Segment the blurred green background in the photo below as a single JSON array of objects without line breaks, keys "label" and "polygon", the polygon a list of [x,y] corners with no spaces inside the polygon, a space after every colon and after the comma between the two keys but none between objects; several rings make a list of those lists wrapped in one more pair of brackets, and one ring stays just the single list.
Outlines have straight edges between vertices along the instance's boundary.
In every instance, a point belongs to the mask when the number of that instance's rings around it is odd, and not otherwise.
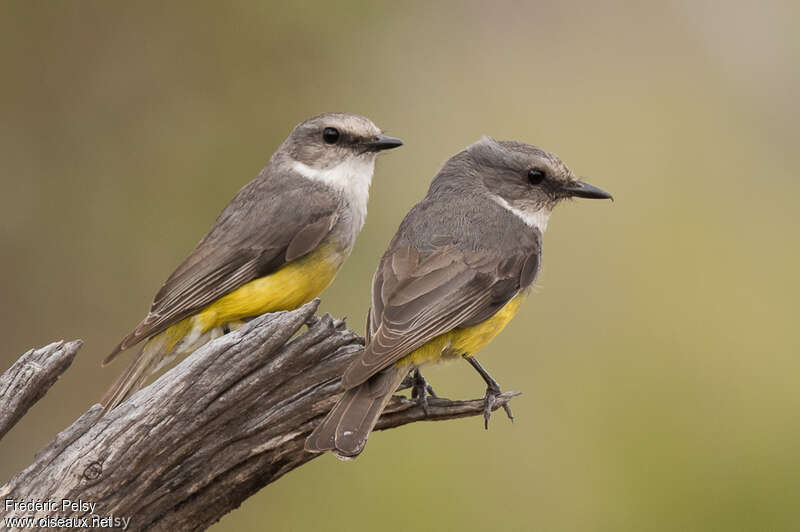
[{"label": "blurred green background", "polygon": [[[544,266],[537,288],[512,325],[478,357],[504,387],[525,392],[513,402],[516,424],[496,415],[487,433],[478,418],[413,426],[374,435],[362,458],[346,464],[326,455],[266,488],[216,525],[215,530],[534,530],[551,531],[796,530],[800,519],[800,344],[797,331],[798,247],[800,37],[796,31],[798,4],[728,2],[333,2],[0,2],[0,249],[2,369],[26,350],[61,338],[86,341],[70,371],[0,444],[0,479],[6,480],[101,395],[125,363],[100,370],[99,360],[143,317],[157,288],[196,243],[239,187],[255,176],[294,124],[317,113],[340,110],[364,114],[407,145],[379,158],[367,222],[349,261],[323,297],[322,310],[344,317],[362,334],[372,271],[405,212],[422,197],[443,160],[484,134],[528,142],[558,153],[577,174],[614,193],[616,203],[577,201],[557,209],[544,240]],[[469,365],[456,363],[426,372],[440,394],[454,398],[481,397],[484,387]]]}]

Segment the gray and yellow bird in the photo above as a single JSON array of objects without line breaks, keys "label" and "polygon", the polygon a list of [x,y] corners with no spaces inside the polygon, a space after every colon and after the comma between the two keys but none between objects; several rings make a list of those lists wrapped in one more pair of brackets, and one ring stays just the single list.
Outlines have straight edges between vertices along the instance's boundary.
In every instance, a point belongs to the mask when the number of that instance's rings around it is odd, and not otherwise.
[{"label": "gray and yellow bird", "polygon": [[331,450],[341,458],[352,458],[362,452],[369,435],[390,397],[413,369],[420,397],[424,399],[426,385],[417,369],[424,364],[464,356],[481,375],[487,384],[485,411],[486,424],[500,387],[472,356],[494,338],[510,322],[536,278],[541,264],[541,240],[553,208],[564,199],[578,197],[604,199],[612,198],[607,192],[577,179],[556,155],[520,142],[498,141],[485,137],[448,160],[433,181],[425,198],[407,214],[382,258],[372,280],[371,308],[367,320],[367,342],[364,350],[341,377],[345,395],[307,439],[305,448],[313,453]]},{"label": "gray and yellow bird", "polygon": [[147,377],[176,356],[188,353],[247,318],[268,312],[294,309],[316,297],[331,281],[349,254],[365,220],[369,190],[377,152],[403,145],[399,139],[387,136],[368,118],[352,114],[332,113],[317,116],[297,125],[256,178],[242,188],[219,216],[211,229],[185,261],[171,275],[156,295],[148,315],[104,360],[104,366],[123,351],[146,339],[141,352],[101,399],[108,411],[142,386]]}]

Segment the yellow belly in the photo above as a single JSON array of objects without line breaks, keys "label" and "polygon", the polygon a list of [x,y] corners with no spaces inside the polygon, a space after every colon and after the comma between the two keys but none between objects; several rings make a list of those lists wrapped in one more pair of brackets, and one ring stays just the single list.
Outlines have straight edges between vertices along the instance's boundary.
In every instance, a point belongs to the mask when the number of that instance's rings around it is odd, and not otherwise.
[{"label": "yellow belly", "polygon": [[438,361],[443,358],[449,358],[465,354],[472,355],[489,343],[495,336],[501,332],[516,314],[525,294],[518,294],[489,319],[471,327],[455,329],[436,337],[397,362],[398,366],[414,365],[418,366]]},{"label": "yellow belly", "polygon": [[177,342],[191,333],[197,335],[229,323],[264,313],[295,309],[308,302],[321,293],[334,278],[345,258],[345,254],[328,246],[322,246],[313,253],[287,264],[272,274],[253,280],[215,301],[197,313],[177,323],[162,333],[169,340],[168,351],[172,348]]}]

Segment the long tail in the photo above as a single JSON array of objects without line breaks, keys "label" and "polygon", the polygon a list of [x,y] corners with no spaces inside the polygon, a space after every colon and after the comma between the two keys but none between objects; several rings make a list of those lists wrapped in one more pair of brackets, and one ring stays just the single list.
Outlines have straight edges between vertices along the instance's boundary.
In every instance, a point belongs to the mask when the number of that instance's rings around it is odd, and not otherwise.
[{"label": "long tail", "polygon": [[104,408],[103,413],[110,411],[135,392],[142,388],[148,377],[169,363],[178,356],[186,354],[222,334],[222,328],[212,329],[203,333],[190,334],[182,338],[174,338],[181,332],[170,328],[146,341],[138,355],[134,360],[105,393],[101,399]]},{"label": "long tail", "polygon": [[114,408],[132,394],[140,389],[149,375],[153,373],[155,369],[164,358],[168,351],[167,341],[164,335],[158,335],[146,341],[140,352],[134,360],[105,393],[101,399],[105,413]]},{"label": "long tail", "polygon": [[399,385],[408,373],[409,368],[399,368],[391,365],[362,384],[348,390],[326,417],[315,429],[305,442],[305,449],[310,452],[322,452],[330,450],[340,459],[352,459],[359,455],[363,450],[367,440],[386,404]]}]

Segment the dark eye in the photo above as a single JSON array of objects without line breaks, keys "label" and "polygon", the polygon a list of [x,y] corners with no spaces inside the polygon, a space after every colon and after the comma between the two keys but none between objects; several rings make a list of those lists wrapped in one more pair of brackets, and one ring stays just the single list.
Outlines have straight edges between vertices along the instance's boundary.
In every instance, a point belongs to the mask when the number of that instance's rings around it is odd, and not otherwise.
[{"label": "dark eye", "polygon": [[335,128],[331,127],[326,127],[323,131],[323,139],[325,143],[330,144],[335,144],[339,139],[340,135],[339,131]]},{"label": "dark eye", "polygon": [[545,178],[545,174],[542,170],[534,169],[530,169],[528,172],[528,178],[529,182],[533,185],[537,185],[541,183]]}]

